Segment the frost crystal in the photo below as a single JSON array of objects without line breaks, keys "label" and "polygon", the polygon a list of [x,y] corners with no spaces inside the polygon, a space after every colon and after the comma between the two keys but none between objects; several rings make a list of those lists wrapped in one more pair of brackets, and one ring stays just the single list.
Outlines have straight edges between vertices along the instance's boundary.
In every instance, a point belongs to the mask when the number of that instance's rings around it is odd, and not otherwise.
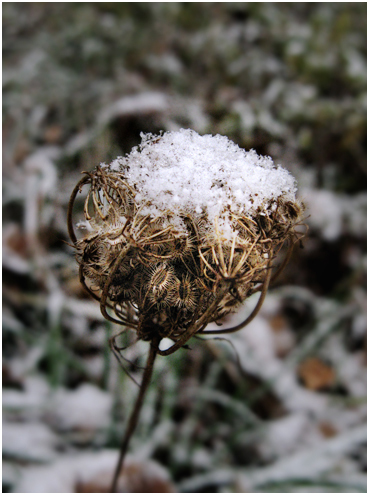
[{"label": "frost crystal", "polygon": [[296,188],[294,179],[287,170],[275,165],[270,157],[259,156],[254,150],[246,151],[240,148],[225,136],[200,135],[190,129],[182,129],[177,132],[168,132],[160,136],[141,133],[142,141],[140,146],[133,148],[132,152],[125,157],[119,157],[110,164],[110,171],[123,171],[127,180],[137,191],[135,198],[138,202],[146,200],[149,204],[143,213],[155,216],[167,210],[179,218],[175,222],[180,226],[179,216],[185,214],[206,214],[210,224],[214,224],[215,216],[221,219],[223,237],[230,238],[231,230],[228,212],[253,215],[259,212],[274,210],[277,199],[283,197],[283,201],[295,201]]}]

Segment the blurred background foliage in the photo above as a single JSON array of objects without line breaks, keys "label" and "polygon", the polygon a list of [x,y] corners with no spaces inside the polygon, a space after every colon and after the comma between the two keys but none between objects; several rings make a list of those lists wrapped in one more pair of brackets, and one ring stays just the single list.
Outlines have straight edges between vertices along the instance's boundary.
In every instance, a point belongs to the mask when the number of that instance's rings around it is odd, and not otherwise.
[{"label": "blurred background foliage", "polygon": [[[84,454],[106,455],[107,473],[113,464],[108,449],[118,447],[123,424],[137,391],[111,357],[106,343],[108,332],[117,331],[102,320],[98,306],[81,290],[66,227],[66,209],[70,194],[81,173],[129,151],[140,142],[140,133],[192,128],[201,134],[224,134],[241,146],[270,156],[297,177],[301,199],[305,202],[309,234],[265,302],[264,310],[251,328],[225,341],[197,342],[167,359],[161,358],[132,449],[143,469],[150,457],[166,468],[179,491],[277,491],[366,491],[365,473],[366,244],[366,2],[337,3],[119,3],[30,3],[3,3],[3,401],[4,491],[53,491],[48,484],[63,468],[68,473],[69,487],[57,486],[56,491],[92,491],[93,475],[83,464]],[[136,344],[127,350],[128,359],[140,364],[146,348]],[[156,466],[158,479],[174,491],[163,472]]]}]

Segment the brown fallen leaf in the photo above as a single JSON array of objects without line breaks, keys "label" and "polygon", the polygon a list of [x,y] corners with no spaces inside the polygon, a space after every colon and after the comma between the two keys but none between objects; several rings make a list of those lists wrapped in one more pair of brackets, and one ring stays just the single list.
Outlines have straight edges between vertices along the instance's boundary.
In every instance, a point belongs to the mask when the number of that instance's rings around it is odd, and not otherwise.
[{"label": "brown fallen leaf", "polygon": [[319,390],[325,389],[332,386],[335,382],[336,378],[335,372],[333,368],[318,358],[314,357],[309,357],[302,362],[298,368],[298,375],[307,389],[314,390],[314,391]]}]

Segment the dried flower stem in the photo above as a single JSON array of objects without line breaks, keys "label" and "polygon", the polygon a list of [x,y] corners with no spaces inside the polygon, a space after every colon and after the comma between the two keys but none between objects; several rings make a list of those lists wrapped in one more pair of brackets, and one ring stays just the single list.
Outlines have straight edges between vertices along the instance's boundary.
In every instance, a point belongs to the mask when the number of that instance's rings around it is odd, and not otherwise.
[{"label": "dried flower stem", "polygon": [[154,363],[158,351],[159,339],[153,339],[150,344],[150,349],[139,392],[133,409],[131,413],[121,445],[119,458],[116,467],[111,487],[111,493],[116,493],[119,474],[122,469],[130,440],[136,428],[142,407],[144,397],[150,383],[152,375]]}]

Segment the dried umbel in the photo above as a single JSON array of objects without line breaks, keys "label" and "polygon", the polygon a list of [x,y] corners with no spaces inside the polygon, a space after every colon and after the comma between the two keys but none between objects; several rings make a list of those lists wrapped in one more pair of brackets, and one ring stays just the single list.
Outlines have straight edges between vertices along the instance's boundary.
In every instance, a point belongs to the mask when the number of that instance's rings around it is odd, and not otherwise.
[{"label": "dried umbel", "polygon": [[[294,228],[299,224],[303,208],[295,198],[295,180],[284,169],[275,167],[270,158],[258,157],[255,152],[245,152],[222,136],[200,136],[193,131],[182,130],[158,136],[145,135],[141,146],[126,157],[117,159],[109,166],[102,164],[82,178],[73,191],[69,205],[68,222],[70,236],[75,246],[81,282],[90,294],[100,302],[101,312],[108,320],[136,330],[137,338],[151,342],[149,362],[153,363],[156,354],[168,355],[180,348],[194,335],[234,332],[250,322],[260,308],[271,280],[277,276],[288,261],[293,245],[299,237]],[[232,311],[255,292],[260,292],[259,300],[249,317],[235,328],[208,331],[205,327],[211,322],[216,322]],[[78,241],[73,228],[72,211],[77,194],[85,185],[89,187],[84,206],[85,226],[89,229],[87,234]],[[289,245],[285,259],[272,274],[276,257],[285,242]],[[173,341],[172,346],[164,350],[159,348],[160,341],[166,337]],[[113,351],[118,354],[114,337],[111,341]]]},{"label": "dried umbel", "polygon": [[[278,197],[269,198],[252,211],[237,211],[226,203],[219,210],[219,214],[211,217],[204,207],[197,213],[198,206],[181,205],[174,211],[169,207],[160,211],[150,198],[146,199],[135,183],[129,180],[129,170],[133,166],[127,158],[118,166],[99,166],[80,181],[72,194],[69,212],[69,231],[76,248],[76,257],[80,267],[80,280],[92,296],[99,301],[103,315],[109,320],[136,329],[138,338],[148,341],[169,337],[175,344],[165,351],[158,349],[159,354],[169,354],[183,345],[194,334],[206,333],[205,327],[211,322],[216,321],[235,309],[248,297],[257,291],[261,291],[261,300],[257,307],[258,311],[270,281],[273,263],[282,246],[287,242],[291,248],[297,238],[295,227],[301,218],[302,206],[283,191]],[[90,186],[83,210],[89,233],[77,242],[71,219],[73,204],[77,194],[85,184]],[[145,143],[152,153],[169,133]],[[218,184],[219,191],[224,186]]]}]

